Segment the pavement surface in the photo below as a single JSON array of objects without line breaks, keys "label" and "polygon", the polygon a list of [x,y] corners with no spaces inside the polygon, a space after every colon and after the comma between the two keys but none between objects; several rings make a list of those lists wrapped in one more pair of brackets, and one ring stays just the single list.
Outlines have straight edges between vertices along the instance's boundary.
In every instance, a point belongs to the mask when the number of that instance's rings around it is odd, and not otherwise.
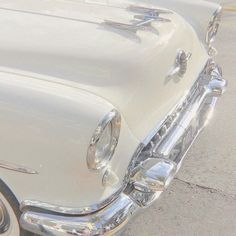
[{"label": "pavement surface", "polygon": [[183,167],[169,188],[154,205],[137,216],[128,226],[121,236],[170,236],[179,235],[183,236],[196,235],[206,236],[213,235],[232,236],[236,235],[236,0],[230,1],[216,1],[214,2],[221,2],[227,10],[224,14],[222,23],[216,45],[219,52],[217,59],[218,63],[223,66],[224,76],[229,82],[229,86],[226,94],[218,102],[216,111],[212,120],[208,126],[194,144],[187,156]]}]

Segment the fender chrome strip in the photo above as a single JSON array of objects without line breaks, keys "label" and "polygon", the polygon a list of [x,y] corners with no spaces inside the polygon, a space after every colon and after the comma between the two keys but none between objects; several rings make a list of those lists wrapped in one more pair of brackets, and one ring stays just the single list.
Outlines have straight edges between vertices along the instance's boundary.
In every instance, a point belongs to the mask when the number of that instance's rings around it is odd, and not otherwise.
[{"label": "fender chrome strip", "polygon": [[34,170],[27,167],[15,164],[0,160],[0,168],[6,169],[9,170],[18,172],[26,174],[38,174],[38,172]]}]

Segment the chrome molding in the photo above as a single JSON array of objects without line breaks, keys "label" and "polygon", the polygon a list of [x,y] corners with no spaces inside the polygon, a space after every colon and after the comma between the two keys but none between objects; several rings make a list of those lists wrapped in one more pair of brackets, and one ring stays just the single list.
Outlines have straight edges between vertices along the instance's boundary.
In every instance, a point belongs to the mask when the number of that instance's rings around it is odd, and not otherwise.
[{"label": "chrome molding", "polygon": [[16,164],[7,162],[2,160],[0,160],[0,168],[6,169],[12,171],[14,171],[26,174],[38,174],[38,172],[30,168]]},{"label": "chrome molding", "polygon": [[42,209],[45,211],[61,214],[68,215],[85,215],[93,213],[105,207],[115,200],[120,195],[123,190],[123,188],[122,188],[105,200],[99,203],[90,206],[82,207],[74,207],[60,206],[55,204],[47,203],[36,200],[26,200],[22,201],[20,205],[20,209],[22,212],[25,211],[35,209],[37,212],[37,209]]},{"label": "chrome molding", "polygon": [[133,24],[127,24],[113,21],[107,20],[104,21],[104,23],[105,25],[113,28],[116,29],[131,32],[129,33],[134,33],[136,34],[138,30],[152,30],[152,26],[151,23],[155,20],[151,19],[145,20],[147,19],[140,21],[132,23]]},{"label": "chrome molding", "polygon": [[224,9],[220,6],[213,14],[208,25],[208,26],[206,34],[206,43],[208,47],[208,53],[211,57],[217,54],[217,50],[211,45],[213,44],[215,40],[219,29],[222,16],[223,10]]},{"label": "chrome molding", "polygon": [[171,20],[166,18],[160,17],[159,16],[157,17],[142,15],[134,15],[134,19],[136,20],[140,20],[142,22],[140,23],[145,22],[151,22],[149,23],[156,21],[160,22],[165,23],[171,22]]},{"label": "chrome molding", "polygon": [[154,8],[147,7],[135,5],[130,5],[127,9],[127,10],[132,12],[137,13],[151,17],[155,18],[156,17],[158,18],[160,14],[173,14],[173,12],[169,10],[166,10]]},{"label": "chrome molding", "polygon": [[215,38],[218,32],[221,20],[223,10],[224,9],[220,6],[213,14],[210,21],[207,29],[206,40],[207,45],[211,46],[210,45],[215,41]]},{"label": "chrome molding", "polygon": [[186,53],[185,51],[181,50],[180,49],[175,60],[175,62],[174,66],[173,66],[168,74],[167,78],[174,77],[172,76],[177,76],[181,78],[186,74],[188,66],[188,62],[190,59],[192,55],[192,53]]}]

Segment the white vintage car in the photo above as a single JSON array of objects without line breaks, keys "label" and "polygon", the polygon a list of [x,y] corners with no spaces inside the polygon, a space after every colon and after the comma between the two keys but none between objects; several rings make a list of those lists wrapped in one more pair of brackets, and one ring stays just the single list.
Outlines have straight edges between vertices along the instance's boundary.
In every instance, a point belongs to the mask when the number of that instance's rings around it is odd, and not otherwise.
[{"label": "white vintage car", "polygon": [[218,5],[199,0],[144,0],[140,1],[96,0],[0,0],[0,24],[1,28],[0,45],[0,175],[0,236],[51,235],[66,236],[77,235],[86,236],[111,235],[119,231],[132,217],[138,211],[152,204],[161,194],[178,172],[186,153],[197,136],[209,120],[218,97],[224,92],[226,85],[220,68],[212,58],[216,53],[214,41],[218,30],[222,8]]}]

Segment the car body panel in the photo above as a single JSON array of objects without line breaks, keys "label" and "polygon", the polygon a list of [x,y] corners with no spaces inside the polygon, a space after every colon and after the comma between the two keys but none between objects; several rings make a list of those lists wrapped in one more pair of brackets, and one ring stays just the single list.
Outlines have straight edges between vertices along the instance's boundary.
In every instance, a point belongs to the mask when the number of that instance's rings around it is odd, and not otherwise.
[{"label": "car body panel", "polygon": [[[24,174],[10,171],[6,169],[1,169],[1,178],[8,183],[14,192],[18,193],[19,200],[23,200],[26,196],[31,199],[40,199],[46,202],[54,202],[58,204],[64,204],[67,202],[67,206],[81,207],[90,205],[104,200],[119,189],[121,187],[123,179],[118,182],[116,186],[106,188],[102,184],[102,173],[98,173],[88,170],[86,160],[87,149],[91,137],[99,122],[109,111],[114,107],[102,99],[85,91],[63,85],[39,80],[14,74],[9,74],[0,72],[0,96],[1,104],[0,108],[1,112],[0,120],[1,132],[1,160],[21,166],[29,167],[37,172],[37,174]],[[122,140],[119,144],[111,165],[119,178],[123,178],[125,171],[123,165],[128,165],[130,159],[126,158],[120,158],[126,155],[132,156],[133,150],[137,147],[138,142],[132,135],[126,126],[124,121],[122,127],[121,136]],[[84,199],[84,193],[89,193]],[[55,196],[61,197],[55,200]],[[128,147],[126,143],[130,143]]]},{"label": "car body panel", "polygon": [[[104,20],[108,20],[129,23],[136,13],[130,12],[125,8],[110,7],[93,4],[87,4],[79,2],[67,2],[63,3],[59,1],[41,1],[32,5],[26,0],[19,1],[2,1],[0,5],[4,8],[1,13],[2,36],[0,42],[0,61],[2,66],[20,71],[36,73],[39,77],[48,76],[75,83],[77,87],[86,90],[104,98],[120,110],[135,136],[141,141],[172,108],[187,91],[196,79],[199,73],[203,68],[208,58],[204,45],[200,42],[193,28],[180,16],[176,14],[168,14],[162,16],[172,21],[168,23],[154,22],[153,31],[141,30],[136,33],[115,31],[102,25]],[[192,54],[187,73],[181,80],[168,78],[168,73],[174,65],[179,49]]]},{"label": "car body panel", "polygon": [[[0,176],[10,187],[20,201],[28,199],[77,208],[81,208],[102,202],[121,189],[131,159],[138,146],[188,92],[203,69],[209,57],[204,42],[195,29],[178,7],[178,12],[162,15],[171,22],[153,22],[152,30],[125,31],[110,27],[105,24],[106,20],[131,24],[135,14],[126,8],[138,2],[111,2],[111,4],[102,4],[84,1],[56,1],[2,0],[0,4],[1,19],[0,58],[0,85],[2,149],[2,159],[37,170],[38,174],[29,175],[1,169]],[[105,115],[114,108],[122,114],[122,127],[118,146],[109,168],[117,176],[117,182],[111,186],[102,186],[103,172],[92,172],[88,170],[86,163],[87,148],[94,131]],[[175,64],[176,57],[181,49],[190,54],[187,72],[182,78],[169,78],[169,73]],[[177,3],[188,6],[185,11],[195,11],[194,6],[183,1],[171,1],[167,4],[160,0],[160,6],[174,10]],[[208,19],[215,9],[216,5],[208,5],[203,18]],[[159,7],[158,2],[150,1],[151,7]],[[204,10],[205,6],[201,1],[198,6]]]}]

